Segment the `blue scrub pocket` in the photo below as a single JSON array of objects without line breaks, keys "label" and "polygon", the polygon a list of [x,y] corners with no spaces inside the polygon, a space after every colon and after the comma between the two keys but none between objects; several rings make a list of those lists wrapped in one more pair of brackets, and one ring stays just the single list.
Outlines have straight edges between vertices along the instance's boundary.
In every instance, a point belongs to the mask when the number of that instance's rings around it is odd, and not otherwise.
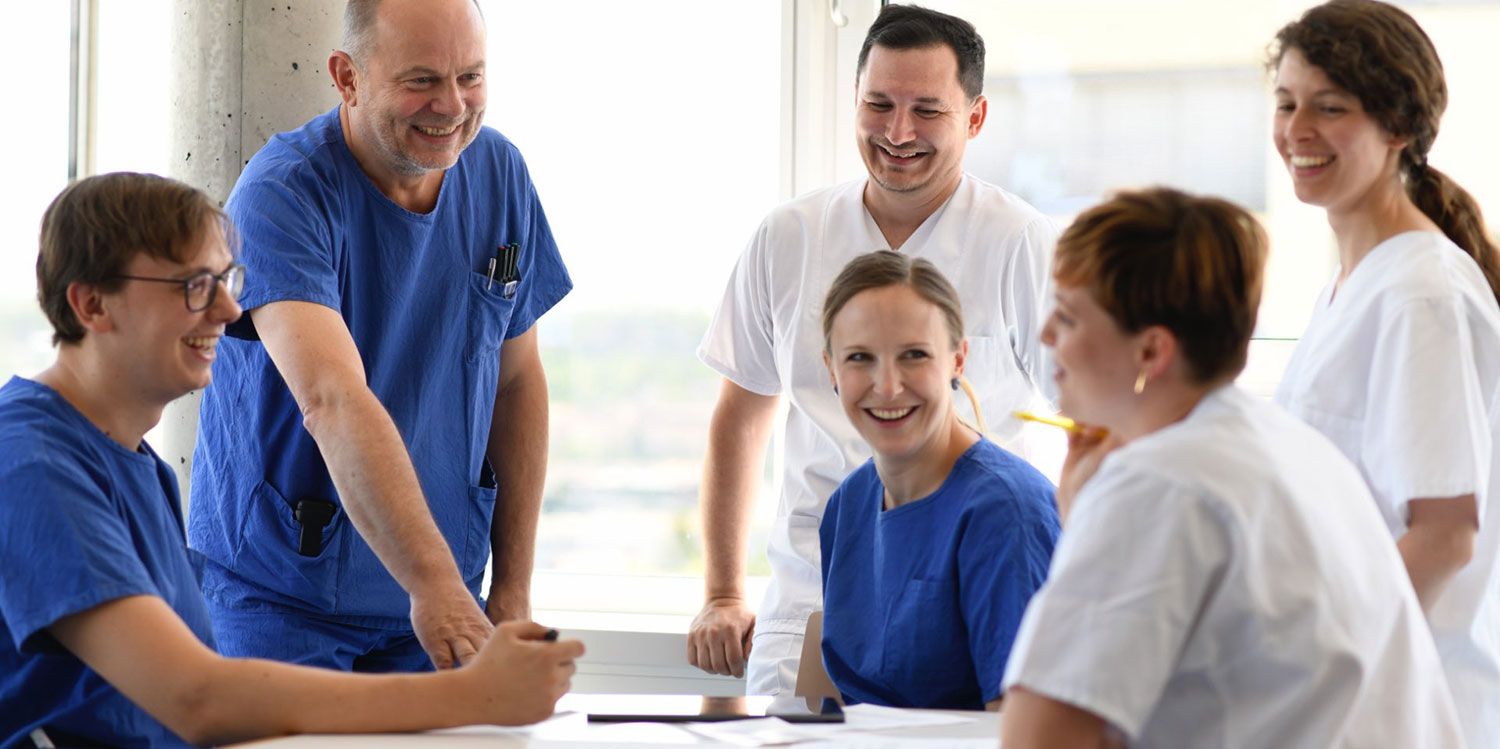
[{"label": "blue scrub pocket", "polygon": [[506,298],[503,294],[503,284],[497,281],[492,283],[486,274],[470,273],[468,326],[469,338],[466,343],[465,356],[468,361],[488,360],[498,362],[498,351],[505,339],[516,301],[514,296]]},{"label": "blue scrub pocket", "polygon": [[903,695],[930,695],[963,685],[967,681],[965,672],[955,673],[955,663],[968,663],[968,636],[965,630],[955,580],[911,580],[906,582],[889,615],[887,635],[884,642],[883,677],[893,692]]},{"label": "blue scrub pocket", "polygon": [[491,527],[496,503],[497,491],[494,487],[470,486],[467,491],[470,505],[467,515],[467,533],[463,543],[460,564],[461,575],[469,587],[473,588],[481,584],[486,565],[489,559]]},{"label": "blue scrub pocket", "polygon": [[318,556],[306,557],[298,553],[301,527],[295,519],[293,505],[268,483],[262,480],[253,490],[249,507],[239,534],[233,567],[238,573],[251,580],[276,580],[278,591],[301,601],[318,610],[335,611],[346,515],[339,506],[333,517],[321,533],[322,547]]}]

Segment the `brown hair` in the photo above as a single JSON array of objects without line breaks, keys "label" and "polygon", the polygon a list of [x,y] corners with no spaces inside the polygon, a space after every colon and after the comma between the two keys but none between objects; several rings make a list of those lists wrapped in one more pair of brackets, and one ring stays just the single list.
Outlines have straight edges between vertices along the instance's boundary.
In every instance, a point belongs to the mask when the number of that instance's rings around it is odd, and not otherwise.
[{"label": "brown hair", "polygon": [[1176,338],[1193,376],[1201,384],[1234,377],[1243,369],[1261,295],[1268,240],[1262,228],[1248,212],[1222,199],[1194,196],[1165,187],[1122,193],[1080,215],[1058,238],[1053,274],[1059,284],[1084,287],[1123,330],[1132,334],[1155,324],[1167,328]]},{"label": "brown hair", "polygon": [[1430,39],[1405,11],[1378,0],[1332,0],[1311,9],[1276,33],[1270,60],[1277,66],[1287,50],[1296,49],[1311,64],[1322,70],[1333,83],[1359,100],[1362,107],[1387,133],[1409,141],[1400,156],[1400,169],[1408,196],[1421,211],[1437,224],[1448,238],[1474,258],[1500,302],[1500,250],[1487,235],[1480,208],[1471,195],[1450,178],[1427,163],[1427,155],[1437,135],[1448,97],[1442,64]]},{"label": "brown hair", "polygon": [[950,343],[956,347],[964,337],[961,307],[957,291],[932,263],[924,259],[914,259],[900,252],[881,250],[859,256],[846,265],[831,285],[823,306],[822,325],[825,341],[825,352],[831,351],[831,334],[834,318],[853,297],[864,291],[898,285],[909,287],[923,299],[937,307],[943,316],[950,338]]},{"label": "brown hair", "polygon": [[74,282],[94,285],[106,292],[116,291],[123,283],[118,277],[137,253],[174,262],[185,262],[210,225],[229,234],[229,221],[211,199],[201,191],[180,182],[150,174],[116,173],[87,177],[68,186],[50,204],[43,216],[36,269],[39,304],[54,329],[53,343],[78,343],[85,334],[68,302],[66,289]]},{"label": "brown hair", "polygon": [[920,49],[937,46],[946,46],[954,52],[957,62],[957,78],[968,99],[972,101],[982,93],[984,79],[985,47],[982,39],[972,24],[960,18],[933,10],[912,5],[890,4],[883,7],[869,29],[858,55],[856,70],[856,82],[864,73],[871,49],[877,46],[892,50]]}]

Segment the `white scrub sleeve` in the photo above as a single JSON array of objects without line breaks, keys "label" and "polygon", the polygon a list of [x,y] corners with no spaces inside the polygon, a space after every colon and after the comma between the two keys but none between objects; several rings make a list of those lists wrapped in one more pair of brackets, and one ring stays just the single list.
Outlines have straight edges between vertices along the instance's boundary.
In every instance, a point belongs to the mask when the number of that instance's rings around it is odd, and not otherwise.
[{"label": "white scrub sleeve", "polygon": [[1471,332],[1459,300],[1423,298],[1409,301],[1386,310],[1372,356],[1360,461],[1376,497],[1394,517],[1409,518],[1408,503],[1413,498],[1443,498],[1475,493],[1481,518],[1492,437],[1486,419],[1489,402],[1480,389]]},{"label": "white scrub sleeve", "polygon": [[1114,465],[1108,460],[1080,493],[1055,553],[1047,582],[1031,601],[1015,641],[1004,679],[1006,690],[1015,685],[1096,714],[1136,740],[1158,702],[1199,623],[1198,616],[1230,561],[1229,517],[1213,503],[1161,477]]}]

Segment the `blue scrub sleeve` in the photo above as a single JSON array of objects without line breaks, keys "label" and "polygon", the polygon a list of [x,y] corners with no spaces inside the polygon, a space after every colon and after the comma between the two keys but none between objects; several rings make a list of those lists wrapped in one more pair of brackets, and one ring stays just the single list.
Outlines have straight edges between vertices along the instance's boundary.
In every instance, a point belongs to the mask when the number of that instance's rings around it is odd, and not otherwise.
[{"label": "blue scrub sleeve", "polygon": [[264,179],[239,182],[226,208],[241,238],[240,259],[247,269],[244,288],[238,301],[246,311],[277,301],[305,301],[339,310],[341,297],[333,257],[332,238],[327,222],[312,219],[328,215],[329,207],[314,207],[308,204],[309,190],[279,181]]},{"label": "blue scrub sleeve", "polygon": [[521,168],[526,181],[529,219],[526,234],[528,241],[522,244],[519,265],[522,275],[516,294],[517,298],[505,334],[505,339],[509,340],[523,334],[532,328],[539,318],[559,302],[573,287],[547,220],[539,197],[523,164]]},{"label": "blue scrub sleeve", "polygon": [[830,565],[835,552],[833,545],[837,536],[838,507],[845,483],[841,483],[831,495],[824,508],[824,513],[819,525],[820,565],[820,579],[823,590],[826,594]]},{"label": "blue scrub sleeve", "polygon": [[[972,513],[958,548],[959,582],[959,603],[968,633],[971,658],[984,703],[1000,698],[1005,667],[1017,632],[1030,599],[1045,582],[1058,528],[1031,505],[1017,497],[1010,505],[1018,510],[1014,513],[984,511]],[[1009,491],[1014,498],[1017,487],[1011,486]]]},{"label": "blue scrub sleeve", "polygon": [[0,611],[10,628],[16,648],[27,653],[56,652],[60,648],[45,630],[62,618],[88,610],[106,602],[131,595],[160,595],[137,553],[129,531],[109,498],[100,492],[96,483],[78,469],[40,456],[0,467],[0,484],[9,496],[0,503],[0,570]]}]

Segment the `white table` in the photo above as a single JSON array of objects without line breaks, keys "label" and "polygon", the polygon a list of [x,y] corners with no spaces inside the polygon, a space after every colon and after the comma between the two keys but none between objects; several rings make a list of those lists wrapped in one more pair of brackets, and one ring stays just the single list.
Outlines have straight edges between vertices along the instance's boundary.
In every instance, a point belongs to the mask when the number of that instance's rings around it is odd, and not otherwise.
[{"label": "white table", "polygon": [[[560,701],[558,714],[543,723],[523,728],[473,727],[413,734],[348,735],[344,736],[310,735],[281,738],[237,745],[244,748],[267,749],[330,749],[338,747],[489,747],[495,749],[599,749],[626,747],[730,747],[735,745],[693,734],[678,724],[630,723],[623,724],[587,723],[586,712],[619,701],[629,701],[633,696],[613,695],[570,695]],[[915,740],[913,746],[935,746],[937,740],[967,739],[998,747],[998,713],[989,713],[914,710],[901,712],[919,716],[963,716],[965,722],[863,731],[860,736]],[[855,744],[854,736],[845,734],[841,736],[829,735],[825,739]],[[847,730],[853,730],[861,718],[851,713]],[[634,706],[618,709],[622,712],[638,712]]]}]

